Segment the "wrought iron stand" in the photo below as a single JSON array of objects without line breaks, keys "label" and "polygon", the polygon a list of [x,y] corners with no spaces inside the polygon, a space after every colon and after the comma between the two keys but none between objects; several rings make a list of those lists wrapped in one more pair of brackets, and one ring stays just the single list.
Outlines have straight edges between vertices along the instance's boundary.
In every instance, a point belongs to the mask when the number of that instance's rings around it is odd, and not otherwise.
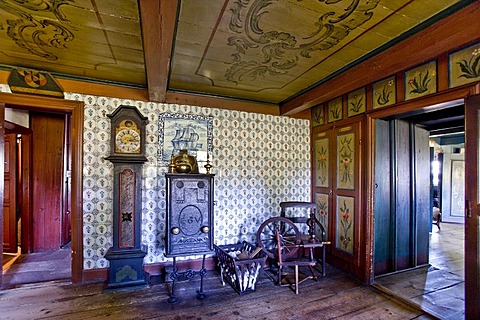
[{"label": "wrought iron stand", "polygon": [[[197,272],[193,270],[189,269],[183,272],[178,272],[176,264],[176,257],[173,257],[173,269],[171,275],[170,273],[170,278],[172,281],[171,293],[170,297],[167,301],[172,304],[177,302],[178,300],[175,294],[175,287],[176,281],[180,275],[184,275],[187,280],[191,280],[196,276]],[[202,300],[206,298],[206,296],[203,291],[203,283],[204,277],[206,273],[205,264],[205,253],[202,260],[202,268],[198,272],[201,278],[200,283],[200,287],[197,293],[197,299]]]}]

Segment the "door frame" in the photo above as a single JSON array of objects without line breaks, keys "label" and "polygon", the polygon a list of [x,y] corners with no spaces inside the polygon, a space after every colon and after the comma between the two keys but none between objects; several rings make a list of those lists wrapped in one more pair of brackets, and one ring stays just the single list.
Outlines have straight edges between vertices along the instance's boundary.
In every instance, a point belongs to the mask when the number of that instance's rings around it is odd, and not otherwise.
[{"label": "door frame", "polygon": [[466,319],[478,319],[480,316],[480,309],[479,302],[480,298],[479,269],[479,244],[480,210],[479,206],[480,200],[479,193],[480,189],[479,184],[479,176],[480,172],[479,163],[479,152],[480,148],[478,144],[480,128],[479,125],[480,118],[479,114],[480,110],[480,94],[466,99],[465,108],[465,125],[465,172],[470,173],[465,175],[465,304],[466,302],[465,315]]},{"label": "door frame", "polygon": [[[2,241],[0,241],[0,250],[2,253],[2,265],[3,267],[3,235],[4,213],[3,205],[4,195],[4,179],[0,179],[0,238]],[[4,151],[5,145],[5,128],[4,121],[5,111],[4,104],[0,103],[0,150]],[[4,152],[0,152],[0,163],[4,163],[5,156]],[[5,170],[4,165],[0,165],[0,176],[4,177],[4,172]],[[2,280],[3,272],[0,272],[0,290],[2,287]]]},{"label": "door frame", "polygon": [[367,250],[371,255],[367,261],[367,275],[368,283],[373,284],[375,275],[373,266],[374,264],[374,257],[373,253],[374,243],[374,200],[375,186],[374,172],[375,166],[374,160],[375,152],[375,120],[409,112],[422,110],[426,111],[434,109],[449,107],[457,103],[464,103],[466,97],[480,93],[480,84],[475,83],[448,90],[439,93],[409,101],[400,102],[388,108],[371,111],[367,116],[366,141],[369,141],[366,145],[366,166],[364,167],[366,171],[366,191],[367,207],[366,212],[368,229],[366,242]]},{"label": "door frame", "polygon": [[[71,123],[72,143],[71,147],[72,157],[72,191],[71,195],[72,207],[71,213],[72,217],[72,243],[71,247],[72,253],[72,283],[79,283],[83,281],[83,209],[83,137],[84,115],[84,105],[83,101],[76,101],[37,96],[20,94],[0,93],[0,106],[16,109],[67,114],[71,114]],[[3,201],[4,186],[0,184],[0,193],[1,201]],[[0,133],[0,146],[3,150],[4,137]],[[3,226],[0,224],[0,238],[3,238]],[[3,219],[3,209],[1,209],[0,216],[0,223]],[[4,131],[3,123],[0,128]],[[0,278],[0,288],[1,286],[1,276]]]}]

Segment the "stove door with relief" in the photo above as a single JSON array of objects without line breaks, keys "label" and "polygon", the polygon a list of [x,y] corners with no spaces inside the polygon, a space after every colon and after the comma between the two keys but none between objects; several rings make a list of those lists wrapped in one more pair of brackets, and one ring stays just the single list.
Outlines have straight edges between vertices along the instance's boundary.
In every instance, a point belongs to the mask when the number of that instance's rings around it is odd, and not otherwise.
[{"label": "stove door with relief", "polygon": [[166,235],[165,240],[167,257],[195,255],[199,255],[209,253],[213,251],[213,199],[214,175],[208,174],[174,174],[166,173]]}]

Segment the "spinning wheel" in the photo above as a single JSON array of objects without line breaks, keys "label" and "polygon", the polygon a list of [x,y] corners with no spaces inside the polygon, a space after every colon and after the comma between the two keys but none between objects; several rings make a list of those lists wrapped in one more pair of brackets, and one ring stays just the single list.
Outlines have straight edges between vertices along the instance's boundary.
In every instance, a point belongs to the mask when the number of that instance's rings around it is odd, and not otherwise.
[{"label": "spinning wheel", "polygon": [[283,248],[282,257],[285,258],[291,257],[295,255],[301,242],[301,235],[298,229],[293,222],[286,218],[282,217],[273,217],[264,221],[260,226],[257,232],[257,245],[260,246],[267,256],[271,258],[278,258],[278,244],[276,236],[277,231],[279,235],[280,247]]}]

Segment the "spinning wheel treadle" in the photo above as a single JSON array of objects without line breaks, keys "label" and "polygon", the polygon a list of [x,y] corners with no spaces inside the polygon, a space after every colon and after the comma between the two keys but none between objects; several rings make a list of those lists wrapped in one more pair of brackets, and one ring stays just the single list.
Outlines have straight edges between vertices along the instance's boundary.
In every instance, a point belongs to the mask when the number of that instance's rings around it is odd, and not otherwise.
[{"label": "spinning wheel treadle", "polygon": [[281,247],[285,250],[282,253],[283,258],[288,258],[295,255],[301,242],[301,235],[298,229],[293,222],[286,218],[282,217],[273,217],[264,221],[260,226],[257,232],[257,245],[260,246],[267,256],[271,258],[278,258],[278,246],[276,236],[276,232],[278,231],[282,242]]}]

